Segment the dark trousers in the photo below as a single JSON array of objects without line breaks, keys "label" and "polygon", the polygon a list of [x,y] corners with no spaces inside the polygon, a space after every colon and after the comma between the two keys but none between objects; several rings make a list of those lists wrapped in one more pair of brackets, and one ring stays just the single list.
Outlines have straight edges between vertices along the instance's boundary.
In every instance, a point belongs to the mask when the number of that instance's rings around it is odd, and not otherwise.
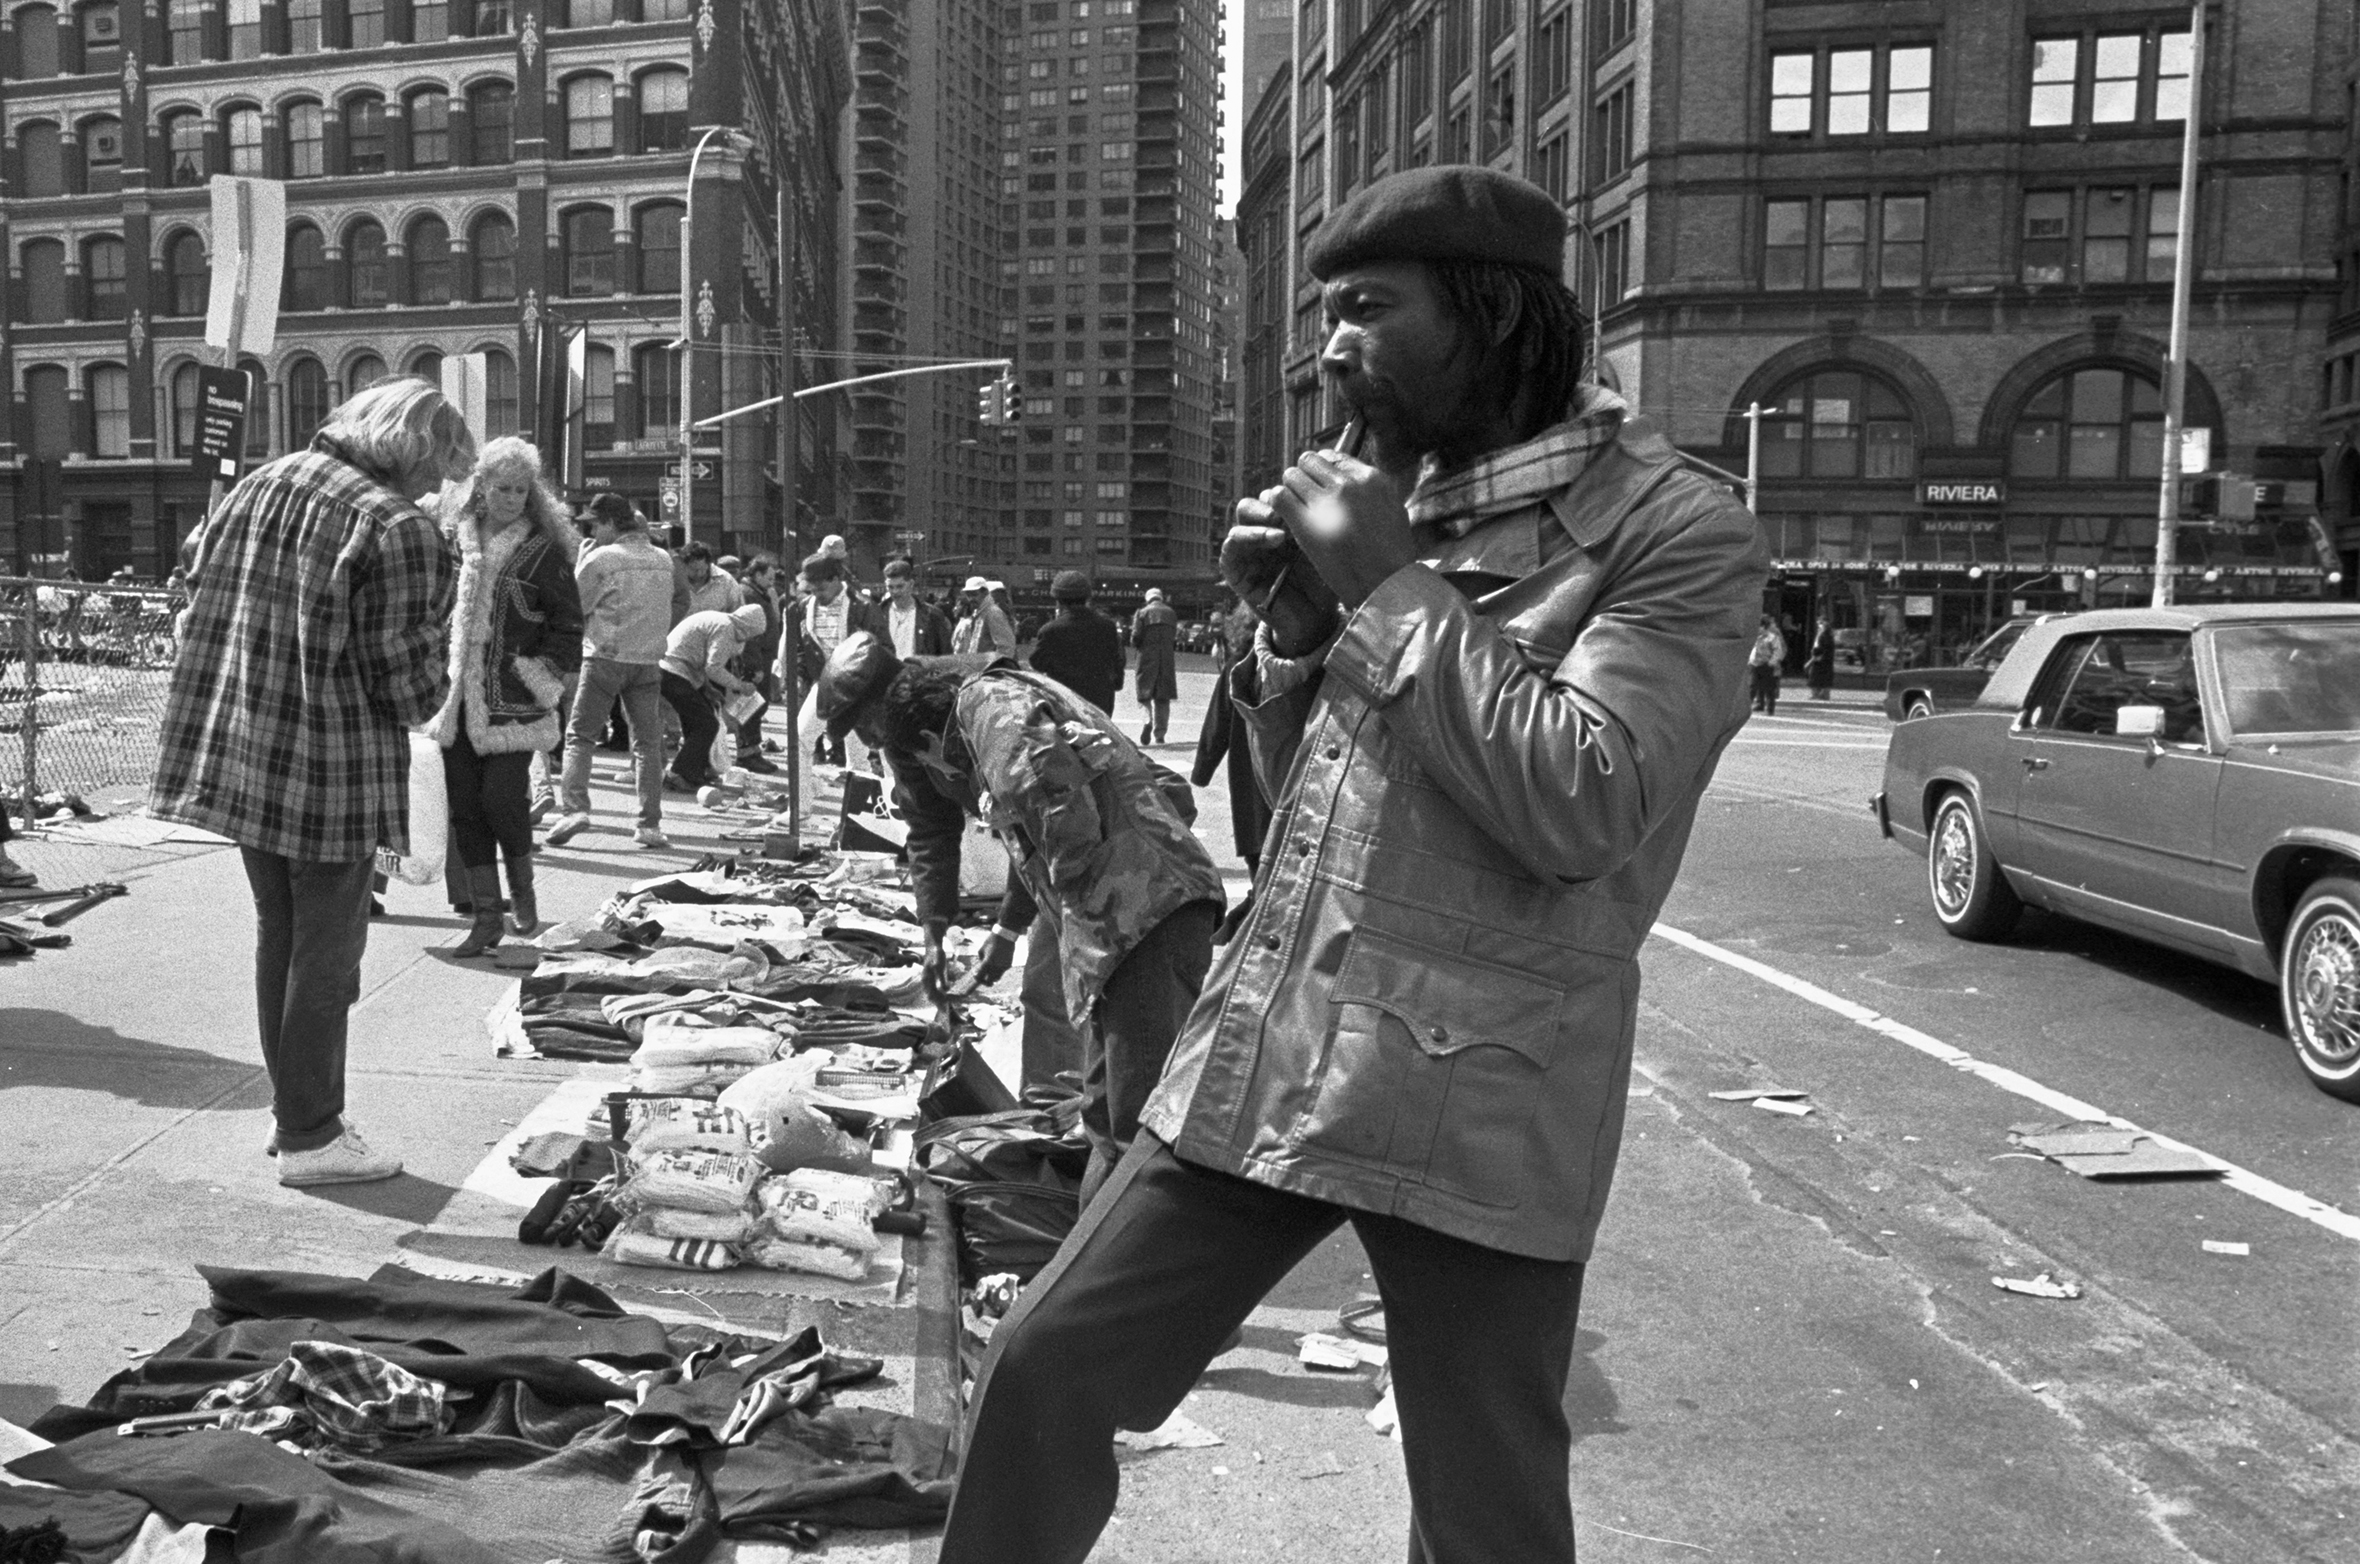
[{"label": "dark trousers", "polygon": [[1052,1084],[1061,1073],[1083,1071],[1086,1048],[1082,1037],[1068,1016],[1064,1000],[1058,924],[1055,915],[1045,908],[1040,910],[1027,938],[1027,958],[1020,991],[1023,1011],[1021,1042],[1022,1079],[1019,1091]]},{"label": "dark trousers", "polygon": [[1751,698],[1755,708],[1767,712],[1774,712],[1780,689],[1781,676],[1779,668],[1774,664],[1750,666]]},{"label": "dark trousers", "polygon": [[769,660],[765,657],[755,663],[754,670],[748,677],[749,682],[763,699],[751,715],[737,730],[737,753],[741,760],[760,755],[762,750],[763,723],[774,695],[775,671]]},{"label": "dark trousers", "polygon": [[1201,990],[1210,963],[1211,943],[1221,913],[1217,903],[1201,900],[1179,908],[1159,922],[1108,976],[1084,1036],[1082,1125],[1093,1149],[1080,1193],[1086,1206],[1139,1134],[1139,1118],[1163,1072],[1173,1045]]},{"label": "dark trousers", "polygon": [[1344,1221],[1354,1225],[1382,1297],[1412,1505],[1410,1564],[1571,1564],[1575,1551],[1569,1488],[1570,1433],[1562,1404],[1585,1266],[1509,1255],[1389,1217],[1356,1212],[1183,1163],[1150,1134],[1143,1134],[1055,1257],[995,1330],[968,1419],[960,1479],[939,1554],[940,1564],[1082,1564],[1115,1506],[1119,1483],[1112,1442],[1116,1429],[1150,1430],[1177,1408],[1225,1339],[1309,1251]]},{"label": "dark trousers", "polygon": [[495,865],[503,854],[514,860],[529,857],[535,844],[530,809],[530,751],[481,754],[473,747],[463,724],[444,756],[450,844],[462,865],[473,868]]},{"label": "dark trousers", "polygon": [[242,847],[241,853],[257,911],[255,990],[262,1054],[273,1087],[277,1145],[282,1152],[312,1150],[332,1142],[341,1134],[349,1009],[359,996],[361,961],[367,939],[374,859],[343,863],[307,862]]},{"label": "dark trousers", "polygon": [[683,730],[682,748],[673,766],[679,777],[696,788],[713,781],[710,759],[711,745],[719,729],[719,717],[705,691],[678,674],[666,669],[662,674],[662,694],[679,719]]}]

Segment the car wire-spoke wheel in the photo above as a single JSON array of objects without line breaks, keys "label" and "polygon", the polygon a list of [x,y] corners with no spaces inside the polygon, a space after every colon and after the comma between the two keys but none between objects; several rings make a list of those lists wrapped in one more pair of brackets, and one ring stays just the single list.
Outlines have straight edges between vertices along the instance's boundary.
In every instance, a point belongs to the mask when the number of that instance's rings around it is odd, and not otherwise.
[{"label": "car wire-spoke wheel", "polygon": [[1930,697],[1923,695],[1917,695],[1910,698],[1904,710],[1903,720],[1920,720],[1931,716],[1935,713]]},{"label": "car wire-spoke wheel", "polygon": [[2302,925],[2288,960],[2286,1002],[2290,1028],[2313,1073],[2339,1075],[2360,1069],[2360,928],[2346,910],[2330,905]]},{"label": "car wire-spoke wheel", "polygon": [[1929,857],[1929,889],[1937,913],[1946,922],[1954,921],[1965,913],[1974,896],[1978,866],[1972,822],[1963,806],[1945,807],[1937,819],[1933,844]]}]

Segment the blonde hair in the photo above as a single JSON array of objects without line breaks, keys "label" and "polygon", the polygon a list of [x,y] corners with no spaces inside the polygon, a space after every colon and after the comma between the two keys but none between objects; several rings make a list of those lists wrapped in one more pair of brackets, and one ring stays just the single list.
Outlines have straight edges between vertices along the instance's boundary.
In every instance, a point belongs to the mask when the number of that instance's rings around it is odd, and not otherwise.
[{"label": "blonde hair", "polygon": [[496,476],[520,472],[530,476],[531,488],[526,500],[526,513],[536,526],[548,527],[567,520],[563,499],[546,477],[539,447],[519,436],[497,437],[484,445],[445,513],[448,517],[481,515],[485,507],[481,487]]},{"label": "blonde hair", "polygon": [[463,477],[477,461],[476,441],[459,411],[430,382],[414,377],[398,377],[381,381],[347,399],[331,413],[319,433],[340,445],[353,462],[396,486],[422,474],[448,481]]}]

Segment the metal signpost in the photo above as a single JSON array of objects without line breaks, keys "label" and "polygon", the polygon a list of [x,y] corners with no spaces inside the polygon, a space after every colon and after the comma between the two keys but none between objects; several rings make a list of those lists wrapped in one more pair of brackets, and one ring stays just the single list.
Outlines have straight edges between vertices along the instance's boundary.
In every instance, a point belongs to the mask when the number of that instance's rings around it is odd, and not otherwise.
[{"label": "metal signpost", "polygon": [[2183,134],[2166,381],[2161,475],[2152,606],[2161,608],[2172,603],[2177,529],[2180,517],[2188,326],[2195,246],[2194,217],[2197,194],[2199,145],[2205,70],[2205,0],[2196,0],[2191,9],[2189,96]]},{"label": "metal signpost", "polygon": [[[227,478],[235,478],[243,452],[242,429],[252,390],[237,364],[241,355],[261,357],[274,346],[286,224],[284,187],[279,181],[217,174],[210,179],[212,259],[205,342],[221,354],[220,370],[205,372],[200,425],[235,416],[238,432],[236,448],[199,467],[213,478],[207,509],[208,519],[225,492]],[[234,380],[235,414],[227,405]]]}]

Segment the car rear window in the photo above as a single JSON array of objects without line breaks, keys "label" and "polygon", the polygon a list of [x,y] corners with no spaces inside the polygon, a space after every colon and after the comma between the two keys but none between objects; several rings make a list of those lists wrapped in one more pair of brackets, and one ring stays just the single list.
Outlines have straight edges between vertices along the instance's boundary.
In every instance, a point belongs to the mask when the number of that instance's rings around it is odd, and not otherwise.
[{"label": "car rear window", "polygon": [[2360,620],[2346,622],[2229,626],[2216,631],[2215,645],[2228,723],[2238,734],[2269,733],[2308,734],[2360,732]]}]

